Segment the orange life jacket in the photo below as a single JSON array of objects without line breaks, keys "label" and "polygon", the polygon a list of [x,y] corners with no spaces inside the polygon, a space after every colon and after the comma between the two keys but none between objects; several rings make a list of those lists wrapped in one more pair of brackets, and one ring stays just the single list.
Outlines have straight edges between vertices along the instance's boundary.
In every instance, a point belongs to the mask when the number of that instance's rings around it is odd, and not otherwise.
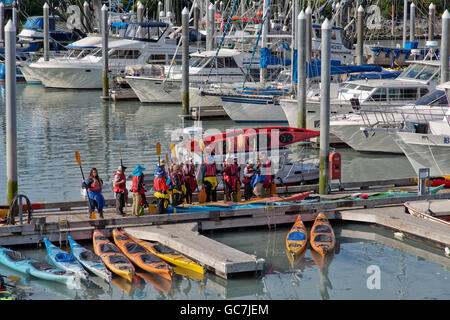
[{"label": "orange life jacket", "polygon": [[97,191],[102,190],[102,183],[99,179],[95,178],[92,178],[93,182],[91,185],[92,186],[87,189],[90,191]]}]

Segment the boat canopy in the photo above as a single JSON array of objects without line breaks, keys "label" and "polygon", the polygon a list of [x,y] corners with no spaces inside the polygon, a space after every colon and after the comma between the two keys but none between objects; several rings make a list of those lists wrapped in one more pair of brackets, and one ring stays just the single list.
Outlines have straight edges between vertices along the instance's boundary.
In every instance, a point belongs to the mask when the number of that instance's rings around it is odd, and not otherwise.
[{"label": "boat canopy", "polygon": [[[381,72],[382,68],[378,66],[360,65],[341,65],[339,60],[331,60],[331,75],[346,74],[352,73],[369,72]],[[320,77],[321,73],[321,59],[312,59],[311,65],[306,61],[306,69],[307,73],[306,77],[309,78]],[[297,83],[297,73],[298,75],[296,59],[294,61],[294,68],[293,75],[294,75],[293,79],[294,83]]]},{"label": "boat canopy", "polygon": [[167,30],[170,26],[170,24],[162,22],[144,22],[140,23],[130,23],[128,26],[123,39],[128,39],[135,40],[155,42],[159,41],[163,35]]}]

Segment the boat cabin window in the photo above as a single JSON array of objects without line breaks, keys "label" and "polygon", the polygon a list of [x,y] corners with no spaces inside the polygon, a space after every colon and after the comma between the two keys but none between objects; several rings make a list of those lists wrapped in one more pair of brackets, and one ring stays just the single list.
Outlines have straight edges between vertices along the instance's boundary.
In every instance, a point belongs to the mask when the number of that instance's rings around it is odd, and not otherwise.
[{"label": "boat cabin window", "polygon": [[143,23],[133,23],[128,25],[124,38],[127,39],[137,39],[145,41],[157,42],[161,37],[167,29],[169,25],[165,23],[161,22],[145,22]]},{"label": "boat cabin window", "polygon": [[418,80],[429,81],[433,78],[433,77],[439,70],[440,69],[434,66],[425,66],[422,70],[417,77]]},{"label": "boat cabin window", "polygon": [[[389,100],[416,100],[418,97],[418,89],[416,88],[389,88],[388,90]],[[424,88],[420,88],[420,94],[424,94],[426,93],[422,90],[426,88]]]},{"label": "boat cabin window", "polygon": [[386,88],[379,88],[375,90],[375,92],[371,95],[372,100],[377,101],[386,101],[387,99]]},{"label": "boat cabin window", "polygon": [[109,54],[109,58],[114,59],[138,59],[141,54],[142,53],[138,50],[131,49],[127,49],[125,50],[113,50],[113,52]]},{"label": "boat cabin window", "polygon": [[348,84],[343,88],[348,89],[356,89],[358,86],[354,84],[348,83],[350,84]]},{"label": "boat cabin window", "polygon": [[440,90],[435,90],[425,95],[413,103],[416,105],[447,105],[448,103],[447,98],[444,91]]},{"label": "boat cabin window", "polygon": [[199,68],[204,66],[210,59],[210,57],[192,57],[189,59],[190,67],[197,67]]},{"label": "boat cabin window", "polygon": [[217,67],[220,68],[238,68],[238,67],[233,57],[225,57],[223,58],[217,58]]},{"label": "boat cabin window", "polygon": [[361,84],[358,88],[358,90],[365,91],[372,91],[373,89],[373,87],[366,86],[362,85]]}]

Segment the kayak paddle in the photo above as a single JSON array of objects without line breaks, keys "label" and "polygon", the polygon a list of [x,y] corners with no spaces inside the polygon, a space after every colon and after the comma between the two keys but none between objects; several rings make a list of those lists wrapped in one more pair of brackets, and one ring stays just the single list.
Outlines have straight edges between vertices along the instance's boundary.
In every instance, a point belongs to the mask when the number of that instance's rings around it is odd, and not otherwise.
[{"label": "kayak paddle", "polygon": [[[76,151],[75,153],[75,157],[78,164],[80,168],[83,180],[83,182],[85,182],[85,178],[83,173],[82,166],[81,158],[79,152]],[[95,212],[91,212],[90,218],[92,219],[96,219]],[[88,195],[88,204],[90,200]],[[87,190],[86,191],[87,193]]]}]

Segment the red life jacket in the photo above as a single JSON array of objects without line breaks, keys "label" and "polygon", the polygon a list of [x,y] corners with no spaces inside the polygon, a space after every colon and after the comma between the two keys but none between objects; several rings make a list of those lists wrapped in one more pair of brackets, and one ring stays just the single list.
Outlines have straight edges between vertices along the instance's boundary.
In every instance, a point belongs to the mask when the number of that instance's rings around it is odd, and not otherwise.
[{"label": "red life jacket", "polygon": [[168,190],[168,185],[167,187],[166,179],[165,178],[157,177],[159,178],[155,178],[153,184],[154,182],[154,188],[156,192],[163,192]]},{"label": "red life jacket", "polygon": [[[138,185],[140,176],[133,176],[132,179],[132,186],[130,189],[130,191],[134,192],[138,192]],[[139,193],[141,194],[145,194],[144,185],[143,180],[144,182],[144,174],[142,174],[142,181],[140,187]]]},{"label": "red life jacket", "polygon": [[124,174],[118,171],[114,173],[113,178],[114,182],[116,181],[116,177],[118,177],[118,181],[124,180],[124,183],[116,186],[115,184],[113,187],[113,192],[117,193],[121,192],[125,192],[126,190],[126,178]]},{"label": "red life jacket", "polygon": [[216,176],[217,171],[216,168],[216,164],[211,165],[205,162],[203,165],[206,167],[205,177],[212,176]]},{"label": "red life jacket", "polygon": [[234,164],[229,164],[231,165],[225,163],[224,174],[223,179],[231,186],[233,191],[235,190],[236,185],[238,178],[237,176],[238,170],[239,165],[232,163]]},{"label": "red life jacket", "polygon": [[90,191],[97,191],[102,190],[102,183],[99,179],[93,178],[92,177],[93,183],[90,185],[92,186],[87,189]]},{"label": "red life jacket", "polygon": [[187,170],[186,166],[183,166],[182,170],[184,182],[188,184],[189,184],[191,192],[193,192],[197,187],[197,182],[195,176],[195,170],[193,166],[189,166]]}]

